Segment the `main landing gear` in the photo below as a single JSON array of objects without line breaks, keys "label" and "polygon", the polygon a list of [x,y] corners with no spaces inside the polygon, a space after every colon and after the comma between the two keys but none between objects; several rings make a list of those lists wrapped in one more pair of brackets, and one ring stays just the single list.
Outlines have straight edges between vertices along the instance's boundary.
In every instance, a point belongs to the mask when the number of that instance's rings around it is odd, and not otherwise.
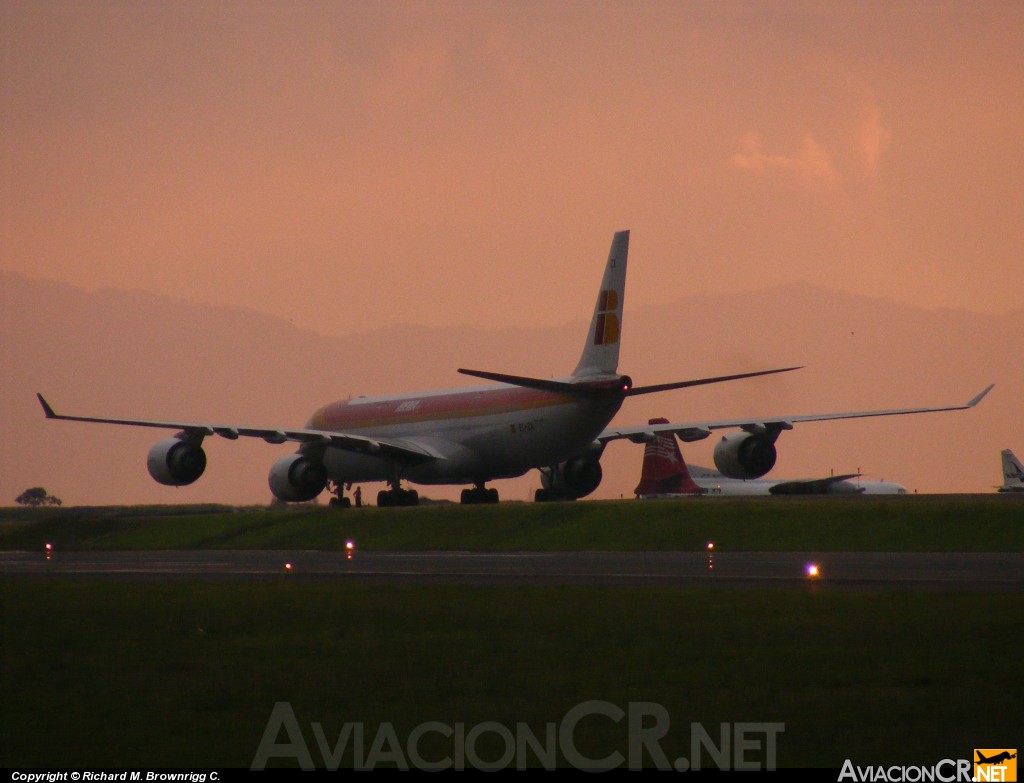
[{"label": "main landing gear", "polygon": [[482,483],[471,489],[463,489],[461,495],[461,504],[495,504],[499,502],[499,495],[497,489],[494,488],[486,489]]},{"label": "main landing gear", "polygon": [[377,507],[386,507],[417,506],[419,502],[418,492],[414,490],[406,490],[401,488],[401,474],[399,464],[394,464],[392,477],[389,481],[390,489],[378,492],[377,499]]},{"label": "main landing gear", "polygon": [[415,490],[405,490],[400,487],[395,487],[391,489],[380,491],[377,496],[377,506],[379,507],[417,506],[419,502],[418,492]]}]

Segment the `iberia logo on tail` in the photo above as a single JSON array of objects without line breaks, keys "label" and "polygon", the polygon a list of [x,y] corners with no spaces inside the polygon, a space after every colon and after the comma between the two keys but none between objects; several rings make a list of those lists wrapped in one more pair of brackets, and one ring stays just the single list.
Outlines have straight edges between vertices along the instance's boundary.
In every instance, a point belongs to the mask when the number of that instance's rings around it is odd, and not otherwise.
[{"label": "iberia logo on tail", "polygon": [[618,342],[620,333],[619,321],[616,312],[618,308],[618,293],[614,290],[603,290],[600,292],[594,339],[594,345],[610,345]]}]

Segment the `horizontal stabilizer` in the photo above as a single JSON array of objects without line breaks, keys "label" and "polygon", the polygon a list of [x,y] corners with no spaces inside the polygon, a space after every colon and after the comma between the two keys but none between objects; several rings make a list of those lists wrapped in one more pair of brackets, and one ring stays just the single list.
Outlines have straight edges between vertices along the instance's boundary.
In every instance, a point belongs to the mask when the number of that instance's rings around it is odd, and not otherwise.
[{"label": "horizontal stabilizer", "polygon": [[632,382],[627,376],[597,381],[589,381],[569,382],[546,379],[541,379],[498,373],[460,368],[458,372],[466,375],[528,388],[554,392],[575,396],[595,396],[611,392],[628,393]]},{"label": "horizontal stabilizer", "polygon": [[663,384],[635,387],[628,390],[625,396],[632,396],[709,384],[779,373],[802,369],[802,366],[777,369],[701,379],[682,381]]},{"label": "horizontal stabilizer", "polygon": [[542,379],[460,368],[459,373],[494,381],[530,388],[561,393],[576,396],[595,396],[612,392],[630,396],[652,393],[778,373],[801,369],[801,366],[700,379],[688,380],[633,388],[631,379],[626,375],[598,380],[569,382],[556,380]]}]

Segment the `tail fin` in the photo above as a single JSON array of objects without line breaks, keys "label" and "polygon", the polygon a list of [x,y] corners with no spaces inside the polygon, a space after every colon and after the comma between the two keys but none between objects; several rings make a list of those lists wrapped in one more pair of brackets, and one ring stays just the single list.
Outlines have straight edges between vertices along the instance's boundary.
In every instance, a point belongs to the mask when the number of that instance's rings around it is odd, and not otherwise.
[{"label": "tail fin", "polygon": [[[705,491],[693,481],[683,459],[674,434],[670,432],[660,432],[645,447],[641,480],[633,493],[639,496],[671,494],[701,494]],[[649,424],[660,424],[669,423],[666,418],[649,419]]]},{"label": "tail fin", "polygon": [[1024,489],[1024,467],[1011,449],[1006,449],[1001,452],[1003,476],[1004,476],[1004,486],[1009,487],[1016,487]]},{"label": "tail fin", "polygon": [[629,230],[615,232],[587,337],[579,363],[572,374],[573,378],[616,374],[618,363],[629,239]]}]

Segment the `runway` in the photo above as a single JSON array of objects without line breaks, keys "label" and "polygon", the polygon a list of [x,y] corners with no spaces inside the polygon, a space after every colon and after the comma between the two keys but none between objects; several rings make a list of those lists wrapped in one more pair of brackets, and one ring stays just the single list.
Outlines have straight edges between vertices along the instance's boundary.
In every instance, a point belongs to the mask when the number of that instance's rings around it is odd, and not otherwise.
[{"label": "runway", "polygon": [[[261,550],[210,550],[70,552],[0,552],[0,574],[5,578],[98,578],[139,580],[274,579],[323,579],[397,584],[418,583],[482,585],[541,585],[731,587],[776,587],[811,585],[820,588],[1024,592],[1024,553],[944,553],[642,552],[458,552],[452,551],[364,552],[355,547],[350,558],[346,552]],[[818,565],[817,577],[807,573],[810,563]]]}]

